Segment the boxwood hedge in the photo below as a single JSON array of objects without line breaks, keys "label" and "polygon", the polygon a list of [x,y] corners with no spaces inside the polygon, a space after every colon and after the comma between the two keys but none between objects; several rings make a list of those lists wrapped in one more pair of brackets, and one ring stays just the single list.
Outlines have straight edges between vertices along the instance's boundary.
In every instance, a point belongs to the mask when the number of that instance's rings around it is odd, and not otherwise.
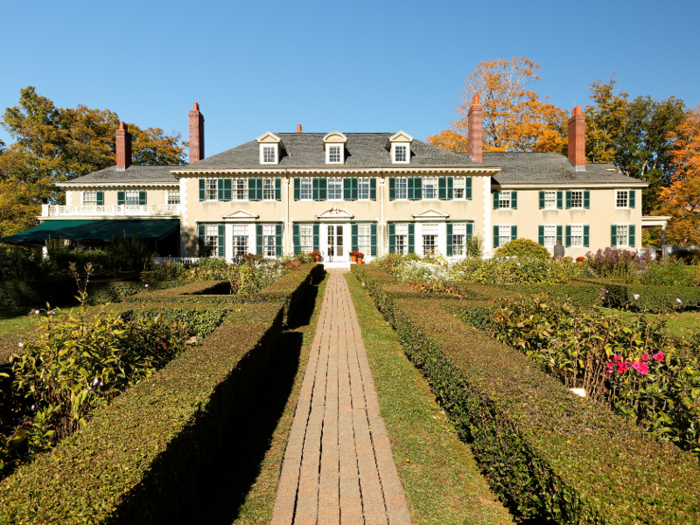
[{"label": "boxwood hedge", "polygon": [[575,524],[599,523],[700,524],[700,467],[695,459],[670,444],[653,440],[637,427],[604,407],[571,394],[561,383],[543,373],[523,354],[502,344],[455,318],[445,307],[465,304],[454,300],[436,300],[427,295],[422,299],[394,296],[395,284],[383,271],[369,267],[353,267],[353,273],[366,284],[377,305],[397,330],[406,354],[427,377],[440,403],[450,414],[462,437],[472,443],[475,455],[492,486],[512,509],[525,518],[552,519],[558,523]]}]

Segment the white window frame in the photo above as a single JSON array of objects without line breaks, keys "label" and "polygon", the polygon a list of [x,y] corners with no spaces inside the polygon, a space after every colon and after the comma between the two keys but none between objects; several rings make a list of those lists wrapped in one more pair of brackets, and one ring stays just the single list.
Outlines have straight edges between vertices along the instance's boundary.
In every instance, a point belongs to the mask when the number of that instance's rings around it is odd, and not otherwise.
[{"label": "white window frame", "polygon": [[[179,188],[177,189],[167,190],[166,193],[166,204],[170,206],[171,205],[180,205],[181,201],[180,190]],[[177,197],[177,202],[170,202],[176,200],[172,197],[176,195]]]},{"label": "white window frame", "polygon": [[[453,177],[453,200],[466,200],[466,177]],[[462,196],[460,197],[457,196],[457,191],[462,190]]]},{"label": "white window frame", "polygon": [[396,252],[404,255],[408,254],[408,224],[406,223],[395,224],[395,248]]},{"label": "white window frame", "polygon": [[[300,201],[313,201],[313,179],[308,177],[301,177],[300,180]],[[308,198],[304,198],[305,187],[304,189],[305,184],[308,184]]]},{"label": "white window frame", "polygon": [[[616,234],[617,242],[616,247],[629,247],[629,224],[616,224]],[[621,235],[621,228],[624,228],[624,236]],[[621,238],[624,238],[624,243],[621,242]]]},{"label": "white window frame", "polygon": [[[512,240],[512,224],[506,225],[498,225],[499,229],[499,248],[503,246]],[[507,231],[507,235],[503,235],[503,231]],[[508,239],[505,242],[504,239]]]},{"label": "white window frame", "polygon": [[211,249],[211,257],[218,257],[219,235],[219,224],[205,224],[205,245]]},{"label": "white window frame", "polygon": [[[231,252],[233,257],[250,253],[250,226],[247,224],[232,224],[231,247]],[[240,245],[238,240],[243,240],[243,245],[244,251],[239,252]]]},{"label": "white window frame", "polygon": [[272,258],[276,257],[276,224],[263,224],[263,256],[268,258],[272,257]]},{"label": "white window frame", "polygon": [[[232,181],[231,197],[232,201],[249,201],[249,196],[248,179],[242,178],[233,178]],[[238,196],[240,191],[240,197]]]},{"label": "white window frame", "polygon": [[[439,255],[440,251],[440,234],[441,228],[439,223],[423,223],[421,226],[421,238],[420,236],[421,244],[421,252],[424,257],[428,255]],[[427,237],[433,237],[433,243],[432,245],[433,249],[431,253],[426,252],[426,245]]]},{"label": "white window frame", "polygon": [[[395,200],[405,201],[408,200],[408,177],[395,177]],[[399,196],[400,191],[404,191],[404,196]],[[398,187],[400,182],[403,186],[403,188]]]},{"label": "white window frame", "polygon": [[[544,224],[544,246],[547,248],[552,248],[556,245],[557,237],[557,224]],[[551,242],[548,242],[548,239],[551,239]],[[499,238],[500,236],[500,228],[499,230]]]},{"label": "white window frame", "polygon": [[[327,200],[332,201],[343,201],[344,197],[343,193],[344,191],[343,178],[336,177],[332,177],[327,179]],[[339,196],[337,197],[331,197],[331,192],[337,192]]]},{"label": "white window frame", "polygon": [[138,206],[140,201],[140,190],[126,190],[124,193],[124,204],[127,206]]},{"label": "white window frame", "polygon": [[[570,190],[571,200],[571,208],[569,209],[584,209],[584,190]],[[574,206],[574,193],[580,194],[580,205],[578,206]]]},{"label": "white window frame", "polygon": [[[467,232],[466,223],[456,223],[452,225],[452,255],[458,257],[466,255],[466,236]],[[456,243],[456,239],[461,239],[461,243]],[[458,254],[456,248],[462,248]]]},{"label": "white window frame", "polygon": [[[357,201],[369,201],[371,198],[371,183],[370,178],[366,177],[359,177],[358,180],[358,186]],[[367,192],[365,196],[362,196],[363,192]]]},{"label": "white window frame", "polygon": [[275,201],[275,178],[263,178],[263,201]]},{"label": "white window frame", "polygon": [[218,178],[205,178],[205,201],[218,201]]},{"label": "white window frame", "polygon": [[313,239],[313,224],[300,224],[299,229],[300,247],[301,253],[307,254],[312,252],[314,248]]},{"label": "white window frame", "polygon": [[[584,248],[584,224],[570,224],[569,227],[570,227],[571,235],[570,234],[571,242],[570,247],[575,248]],[[574,241],[575,237],[579,237],[574,234],[575,227],[576,229],[580,228],[580,243],[575,243]]]},{"label": "white window frame", "polygon": [[[557,190],[544,190],[544,210],[550,210],[557,209]],[[547,200],[549,195],[552,199],[551,202]]]},{"label": "white window frame", "polygon": [[[631,190],[615,190],[615,208],[618,209],[629,209],[629,191]],[[622,193],[626,194],[624,199],[626,204],[622,206],[618,205],[620,200],[619,195]]]},{"label": "white window frame", "polygon": [[499,192],[499,210],[512,209],[512,194],[511,190],[504,190]]},{"label": "white window frame", "polygon": [[[421,200],[426,200],[430,201],[439,200],[439,184],[438,177],[422,177],[422,196]],[[432,181],[432,185],[434,193],[434,197],[427,197],[427,191],[428,187],[431,183],[427,181]]]},{"label": "white window frame", "polygon": [[[97,191],[82,191],[82,197],[81,202],[83,206],[97,206]],[[90,199],[86,198],[89,194]]]},{"label": "white window frame", "polygon": [[[326,164],[344,164],[344,160],[345,156],[344,151],[344,143],[332,142],[334,143],[326,143]],[[339,148],[339,160],[331,160],[331,148]]]},{"label": "white window frame", "polygon": [[371,253],[371,224],[367,223],[358,223],[358,251],[364,255],[364,256],[369,257]]},{"label": "white window frame", "polygon": [[[397,143],[391,143],[391,159],[393,164],[410,164],[410,155],[411,157],[410,143],[404,142]],[[405,148],[405,160],[398,160],[397,153],[398,148]]]},{"label": "white window frame", "polygon": [[[279,160],[279,145],[275,143],[260,143],[260,164],[278,164]],[[269,153],[269,149],[273,154],[271,159],[266,159],[266,153]]]}]

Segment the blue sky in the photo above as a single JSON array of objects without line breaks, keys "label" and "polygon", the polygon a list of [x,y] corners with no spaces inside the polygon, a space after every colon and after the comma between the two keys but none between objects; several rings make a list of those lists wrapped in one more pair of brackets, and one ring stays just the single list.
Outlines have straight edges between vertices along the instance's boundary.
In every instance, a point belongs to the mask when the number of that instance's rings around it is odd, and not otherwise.
[{"label": "blue sky", "polygon": [[[206,153],[207,157],[262,135],[265,131],[292,132],[299,123],[308,132],[406,131],[420,140],[449,126],[466,78],[480,61],[524,55],[540,64],[541,81],[532,88],[566,110],[587,103],[590,83],[617,73],[618,87],[633,96],[648,95],[658,100],[676,95],[693,108],[700,102],[700,72],[694,59],[700,46],[697,24],[700,14],[700,2],[687,0],[671,2],[596,0],[577,2],[366,1],[338,2],[181,2],[96,2],[14,1],[3,6],[3,60],[0,84],[0,109],[17,104],[20,89],[32,84],[59,107],[86,106],[116,111],[123,120],[179,132],[187,139],[187,112],[197,100],[206,119]],[[0,139],[13,142],[3,129]]]}]

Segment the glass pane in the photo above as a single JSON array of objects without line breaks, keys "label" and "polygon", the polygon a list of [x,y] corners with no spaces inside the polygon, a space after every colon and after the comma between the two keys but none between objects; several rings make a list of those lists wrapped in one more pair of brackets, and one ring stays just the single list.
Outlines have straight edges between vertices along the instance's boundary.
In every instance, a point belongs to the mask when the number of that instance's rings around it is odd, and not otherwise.
[{"label": "glass pane", "polygon": [[337,238],[336,242],[337,246],[337,255],[340,257],[344,256],[343,255],[343,227],[341,226],[337,226]]}]

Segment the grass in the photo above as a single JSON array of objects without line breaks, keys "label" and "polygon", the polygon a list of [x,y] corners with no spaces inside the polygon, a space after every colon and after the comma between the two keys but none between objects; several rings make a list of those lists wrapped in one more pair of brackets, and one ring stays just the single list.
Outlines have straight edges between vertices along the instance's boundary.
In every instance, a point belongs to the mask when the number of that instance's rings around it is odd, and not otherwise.
[{"label": "grass", "polygon": [[449,419],[437,403],[426,380],[404,355],[396,334],[376,309],[368,295],[353,275],[346,274],[362,333],[383,417],[392,445],[393,456],[403,485],[412,521],[415,525],[432,524],[513,524],[513,518],[490,490],[476,463],[469,446],[461,441]]},{"label": "grass", "polygon": [[315,292],[310,291],[307,298],[309,308],[313,307],[308,322],[287,331],[284,337],[302,337],[298,366],[290,394],[287,400],[280,418],[273,423],[276,427],[269,442],[269,446],[260,465],[258,474],[247,493],[243,502],[238,511],[233,525],[266,524],[271,521],[275,502],[278,483],[286,446],[294,417],[302,381],[304,376],[315,331],[322,304],[322,300],[327,281],[327,274],[323,281],[314,284]]},{"label": "grass", "polygon": [[10,308],[0,307],[0,336],[22,331],[32,328],[38,324],[39,316],[32,316],[28,315],[29,309],[24,307],[20,308]]}]

